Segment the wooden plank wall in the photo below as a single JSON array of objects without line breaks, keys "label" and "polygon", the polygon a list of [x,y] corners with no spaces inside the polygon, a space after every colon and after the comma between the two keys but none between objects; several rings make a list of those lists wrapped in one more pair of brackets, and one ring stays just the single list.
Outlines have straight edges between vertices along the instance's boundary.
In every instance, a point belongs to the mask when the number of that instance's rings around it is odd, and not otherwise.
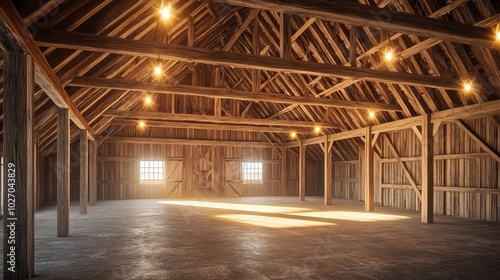
[{"label": "wooden plank wall", "polygon": [[[434,137],[434,213],[438,214],[498,222],[500,221],[500,175],[500,164],[483,150],[476,142],[454,123],[448,123],[439,127]],[[381,158],[375,158],[375,202],[381,205],[420,211],[420,201],[417,196],[402,168],[396,160],[385,137],[379,137],[377,144],[381,153]],[[398,132],[387,134],[389,140],[395,148],[419,189],[421,184],[421,142],[412,130]],[[500,132],[497,126],[493,124],[490,117],[466,121],[465,125],[496,152],[500,151]],[[350,198],[349,185],[352,181],[339,180],[339,176],[348,178],[352,169],[363,167],[363,151],[360,150],[360,165],[354,166],[354,162],[334,162],[334,169],[335,176],[334,191],[335,197]],[[364,189],[363,182],[364,170],[356,171],[360,178],[359,190],[354,191],[354,199],[364,200]]]},{"label": "wooden plank wall", "polygon": [[[455,124],[451,123],[441,126],[434,137],[434,183],[435,187],[434,196],[434,210],[436,214],[440,214],[491,221],[499,221],[499,164],[493,158],[483,151],[477,143]],[[416,210],[420,210],[420,203],[398,163],[394,161],[394,157],[387,148],[387,143],[383,142],[382,179],[381,189],[382,195],[382,205]],[[418,186],[421,184],[420,159],[421,149],[419,140],[412,131],[404,131],[388,136],[395,146]],[[464,122],[470,129],[491,148],[496,151],[500,150],[499,129],[491,123],[490,118],[484,118]]]},{"label": "wooden plank wall", "polygon": [[[281,153],[271,148],[233,147],[182,146],[155,144],[106,143],[100,146],[98,150],[98,200],[161,198],[180,198],[228,196],[277,196],[282,195],[282,184],[281,171],[282,166]],[[139,163],[140,159],[149,160],[165,160],[166,172],[166,179],[164,184],[149,184],[139,183]],[[241,165],[242,161],[263,161],[263,184],[242,184]],[[45,158],[45,165],[48,172],[43,178],[44,190],[41,203],[57,201],[56,192],[54,188],[56,180],[54,170],[56,163],[54,158]],[[298,157],[290,148],[287,153],[287,183],[286,195],[293,196],[298,196]],[[307,162],[306,167],[307,178],[306,191],[308,196],[322,195],[322,187],[318,178],[320,168],[314,162]],[[73,143],[71,161],[71,200],[79,200],[79,188],[78,143]],[[207,181],[197,185],[200,179],[192,169],[208,171],[213,165],[215,167],[214,172]],[[204,155],[211,160],[200,160],[199,151],[205,152],[211,148],[211,152]],[[221,182],[217,183],[218,174]]]}]

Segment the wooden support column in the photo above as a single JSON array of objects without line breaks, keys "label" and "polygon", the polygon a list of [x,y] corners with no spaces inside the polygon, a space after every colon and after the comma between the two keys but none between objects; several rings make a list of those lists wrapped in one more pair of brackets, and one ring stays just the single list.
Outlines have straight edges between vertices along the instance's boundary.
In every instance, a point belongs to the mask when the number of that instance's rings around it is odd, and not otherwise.
[{"label": "wooden support column", "polygon": [[325,136],[324,149],[324,204],[327,205],[331,205],[332,199],[332,156],[330,147],[328,144],[328,136]]},{"label": "wooden support column", "polygon": [[307,146],[302,143],[304,142],[300,141],[299,162],[299,197],[300,201],[305,201],[305,194],[306,174],[306,160],[305,153]]},{"label": "wooden support column", "polygon": [[69,110],[65,108],[58,108],[57,111],[57,237],[69,237],[70,199],[70,172],[69,174],[70,166],[70,125]]},{"label": "wooden support column", "polygon": [[88,167],[88,162],[89,164],[88,158],[89,154],[88,151],[88,140],[87,131],[81,128],[80,133],[80,214],[87,214],[88,202],[88,180],[89,182],[88,174],[89,176]]},{"label": "wooden support column", "polygon": [[97,142],[95,141],[90,141],[89,152],[89,173],[88,171],[89,177],[89,203],[91,206],[95,206],[97,202],[97,186],[98,188],[97,181]]},{"label": "wooden support column", "polygon": [[34,65],[31,57],[23,54],[11,53],[4,53],[4,66],[3,121],[4,132],[3,147],[4,158],[3,181],[3,211],[4,215],[3,222],[3,260],[3,279],[26,279],[34,276],[34,223],[33,194],[33,106],[34,84]]},{"label": "wooden support column", "polygon": [[282,152],[282,172],[281,176],[282,186],[282,191],[281,189],[282,196],[286,196],[287,192],[287,152],[287,148],[284,146],[283,145]]},{"label": "wooden support column", "polygon": [[365,170],[366,174],[364,174],[365,182],[365,212],[374,212],[374,150],[372,144],[372,137],[371,126],[366,128],[365,143]]},{"label": "wooden support column", "polygon": [[421,219],[422,223],[433,223],[433,200],[434,196],[433,173],[433,135],[431,119],[430,113],[421,117],[424,119],[422,121],[422,196],[421,215]]}]

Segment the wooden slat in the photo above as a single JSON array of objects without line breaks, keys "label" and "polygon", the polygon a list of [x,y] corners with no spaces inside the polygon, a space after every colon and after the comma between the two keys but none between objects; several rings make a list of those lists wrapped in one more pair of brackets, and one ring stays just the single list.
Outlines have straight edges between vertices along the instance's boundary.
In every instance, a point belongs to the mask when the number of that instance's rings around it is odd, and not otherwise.
[{"label": "wooden slat", "polygon": [[317,106],[336,107],[358,109],[369,109],[385,111],[402,111],[401,107],[396,104],[388,104],[369,102],[338,100],[340,99],[306,97],[302,96],[293,96],[285,94],[273,93],[265,93],[233,90],[221,88],[206,87],[183,85],[170,85],[163,83],[152,83],[114,79],[108,79],[92,77],[75,77],[69,84],[70,86],[87,87],[107,89],[114,89],[130,91],[148,91],[169,94],[175,94],[191,96],[199,96],[213,98],[222,98],[248,101],[281,103]]},{"label": "wooden slat", "polygon": [[[4,72],[3,112],[4,119],[3,124],[4,131],[3,138],[3,151],[4,163],[2,180],[3,178],[3,246],[4,250],[3,255],[4,262],[3,267],[3,279],[26,279],[34,276],[34,235],[33,182],[34,178],[32,161],[34,156],[33,141],[33,112],[34,68],[32,58],[22,54],[6,53],[3,56],[4,61],[3,74]],[[9,263],[10,259],[14,262]]]},{"label": "wooden slat", "polygon": [[252,8],[257,8],[276,12],[292,14],[308,17],[312,17],[328,21],[334,20],[337,22],[358,26],[368,26],[395,32],[434,38],[447,41],[489,48],[499,48],[493,45],[494,40],[492,32],[488,29],[455,22],[429,18],[425,16],[398,12],[394,10],[386,9],[382,9],[375,6],[363,5],[356,1],[344,0],[329,1],[319,0],[308,1],[294,0],[283,1],[277,0],[214,0],[217,2],[238,6]]},{"label": "wooden slat", "polygon": [[69,109],[58,108],[57,113],[57,237],[68,237],[70,233],[70,175],[69,171],[70,167],[70,128]]},{"label": "wooden slat", "polygon": [[35,71],[35,81],[58,107],[69,109],[71,120],[81,129],[86,129],[91,139],[95,140],[92,130],[72,101],[40,50],[34,40],[15,8],[10,1],[0,1],[0,32],[0,44],[5,51],[14,52],[18,52],[23,51],[32,56],[36,66]]},{"label": "wooden slat", "polygon": [[41,46],[72,49],[110,53],[143,57],[157,58],[159,53],[162,59],[222,65],[252,69],[257,69],[271,71],[279,71],[320,76],[333,76],[343,78],[356,78],[373,81],[448,89],[461,90],[462,82],[458,80],[448,78],[395,72],[382,71],[363,68],[357,68],[328,64],[283,59],[275,57],[252,55],[211,50],[193,47],[163,44],[81,33],[55,30],[40,31],[37,37],[37,43]]},{"label": "wooden slat", "polygon": [[304,121],[273,120],[271,119],[256,119],[222,116],[220,117],[204,115],[186,114],[176,114],[156,112],[125,111],[119,111],[109,110],[101,115],[105,116],[125,118],[139,120],[153,120],[176,121],[186,121],[204,123],[234,124],[243,125],[264,125],[279,126],[294,127],[292,126],[301,127],[313,127],[317,125],[328,128],[334,128],[337,126],[327,123],[315,123]]},{"label": "wooden slat", "polygon": [[494,159],[499,163],[500,163],[500,156],[490,147],[482,140],[472,131],[466,126],[464,122],[459,120],[455,120],[454,123],[472,139],[487,153]]},{"label": "wooden slat", "polygon": [[400,166],[403,170],[406,177],[410,184],[413,188],[419,200],[422,200],[422,196],[420,192],[417,187],[417,185],[410,172],[406,166],[404,164],[399,155],[399,154],[387,135],[384,135],[384,139],[387,143],[387,145],[395,157],[396,160]]}]

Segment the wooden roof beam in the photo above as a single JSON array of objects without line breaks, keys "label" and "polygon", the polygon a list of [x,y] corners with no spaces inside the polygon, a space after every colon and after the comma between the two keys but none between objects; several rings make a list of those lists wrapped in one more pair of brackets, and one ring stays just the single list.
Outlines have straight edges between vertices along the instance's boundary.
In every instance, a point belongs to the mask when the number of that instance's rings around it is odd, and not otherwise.
[{"label": "wooden roof beam", "polygon": [[243,118],[223,116],[211,116],[207,115],[185,114],[154,112],[128,111],[121,111],[109,110],[101,115],[103,116],[124,118],[138,120],[148,120],[171,121],[183,121],[204,123],[221,124],[251,125],[258,126],[271,126],[294,127],[306,127],[311,128],[317,125],[327,128],[338,128],[338,125],[324,122],[309,122],[305,121],[283,120],[256,119],[254,118]]},{"label": "wooden roof beam", "polygon": [[236,6],[261,9],[316,18],[328,21],[336,20],[335,21],[356,26],[369,26],[375,28],[382,29],[398,33],[413,34],[420,36],[439,39],[441,40],[476,46],[490,48],[499,48],[499,45],[493,45],[495,37],[492,31],[488,29],[450,21],[435,19],[420,15],[398,12],[394,10],[359,4],[357,1],[345,0],[328,1],[322,0],[302,1],[304,0],[289,0],[285,1],[277,0],[213,0],[216,2],[228,4]]},{"label": "wooden roof beam", "polygon": [[270,93],[261,93],[246,91],[240,91],[221,88],[217,88],[182,85],[169,85],[162,83],[152,83],[114,79],[108,79],[92,77],[75,77],[69,84],[70,86],[87,87],[106,89],[112,89],[132,91],[148,91],[160,93],[207,97],[212,98],[221,98],[241,100],[246,101],[267,102],[306,105],[315,106],[338,107],[357,109],[367,109],[395,111],[402,111],[401,106],[394,104],[388,104],[354,101],[339,100],[328,98],[319,98],[299,96],[292,96],[284,94]]},{"label": "wooden roof beam", "polygon": [[448,78],[404,73],[392,72],[335,65],[301,61],[264,56],[225,52],[185,46],[164,44],[88,34],[76,32],[71,32],[56,30],[41,30],[37,36],[39,46],[73,49],[144,57],[157,58],[159,53],[162,59],[201,63],[270,71],[276,71],[319,76],[331,76],[349,79],[356,78],[372,81],[438,88],[458,90],[462,89],[462,81]]},{"label": "wooden roof beam", "polygon": [[35,81],[58,107],[69,109],[71,120],[81,129],[85,129],[90,139],[95,140],[94,133],[88,124],[72,101],[55,74],[46,59],[41,52],[17,11],[10,1],[0,1],[0,44],[3,50],[7,52],[23,52],[31,56],[36,66],[35,71]]},{"label": "wooden roof beam", "polygon": [[[212,124],[191,122],[159,121],[147,121],[145,123],[146,127],[178,128],[187,129],[214,130],[222,130],[252,132],[260,132],[279,133],[288,134],[292,132],[292,131],[298,134],[314,134],[313,129],[298,129],[275,127],[269,127],[249,125],[216,124]],[[122,119],[116,119],[110,124],[114,125],[125,126],[138,126],[138,121],[134,120]]]}]

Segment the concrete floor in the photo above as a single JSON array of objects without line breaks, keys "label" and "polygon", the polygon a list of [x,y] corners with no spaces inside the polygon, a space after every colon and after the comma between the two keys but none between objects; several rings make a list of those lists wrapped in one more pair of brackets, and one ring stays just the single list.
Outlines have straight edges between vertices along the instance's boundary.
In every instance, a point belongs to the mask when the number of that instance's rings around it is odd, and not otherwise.
[{"label": "concrete floor", "polygon": [[220,199],[213,201],[134,200],[122,201],[99,201],[97,206],[90,207],[88,215],[80,215],[77,203],[71,208],[71,238],[56,238],[56,208],[50,207],[36,213],[36,279],[277,279],[500,279],[500,224],[437,216],[435,224],[421,224],[419,213],[376,206],[375,214],[363,213],[363,203],[354,201],[334,200],[334,206],[323,206],[321,198],[307,198],[307,202],[298,202],[295,197],[267,198],[252,198]]}]

